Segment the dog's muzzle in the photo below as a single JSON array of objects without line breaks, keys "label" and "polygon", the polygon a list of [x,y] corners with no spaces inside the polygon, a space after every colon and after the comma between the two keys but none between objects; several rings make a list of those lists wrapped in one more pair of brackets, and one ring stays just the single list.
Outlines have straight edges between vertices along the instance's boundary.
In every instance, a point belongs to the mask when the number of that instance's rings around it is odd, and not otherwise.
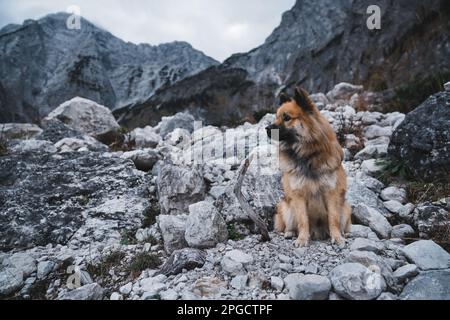
[{"label": "dog's muzzle", "polygon": [[266,126],[266,131],[269,138],[272,138],[272,131],[275,130],[280,130],[280,127],[276,125],[273,124],[271,125],[267,127]]}]

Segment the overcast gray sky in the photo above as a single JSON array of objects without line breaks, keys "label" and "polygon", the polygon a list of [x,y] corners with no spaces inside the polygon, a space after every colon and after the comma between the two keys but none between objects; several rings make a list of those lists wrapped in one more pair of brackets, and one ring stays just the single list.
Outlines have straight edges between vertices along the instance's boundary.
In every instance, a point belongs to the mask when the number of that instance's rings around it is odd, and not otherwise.
[{"label": "overcast gray sky", "polygon": [[21,23],[26,19],[37,19],[49,13],[64,11],[71,5],[76,5],[80,7],[82,16],[126,41],[137,43],[149,43],[153,45],[176,40],[186,41],[216,59],[222,61],[233,53],[249,51],[263,43],[273,30],[280,23],[282,13],[290,9],[294,4],[296,0],[125,0],[0,0],[0,28],[9,23]]}]

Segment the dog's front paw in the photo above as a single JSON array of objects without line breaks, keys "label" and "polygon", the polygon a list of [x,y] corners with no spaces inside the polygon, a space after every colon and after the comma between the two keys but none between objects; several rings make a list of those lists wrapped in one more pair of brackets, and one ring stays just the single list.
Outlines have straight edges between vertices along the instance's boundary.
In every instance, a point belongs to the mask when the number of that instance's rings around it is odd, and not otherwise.
[{"label": "dog's front paw", "polygon": [[305,247],[309,246],[309,237],[300,237],[294,242],[294,246],[297,248],[301,247]]},{"label": "dog's front paw", "polygon": [[342,236],[341,234],[337,234],[332,236],[331,243],[334,245],[338,245],[340,247],[344,247],[345,245],[345,240]]},{"label": "dog's front paw", "polygon": [[291,239],[295,237],[295,233],[290,231],[284,233],[284,238],[287,239]]}]

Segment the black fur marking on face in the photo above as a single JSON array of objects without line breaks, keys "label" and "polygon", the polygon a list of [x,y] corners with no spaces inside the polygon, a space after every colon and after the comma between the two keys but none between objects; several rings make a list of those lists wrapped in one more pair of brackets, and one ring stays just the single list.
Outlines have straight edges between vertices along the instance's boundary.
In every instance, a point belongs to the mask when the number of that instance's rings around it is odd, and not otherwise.
[{"label": "black fur marking on face", "polygon": [[297,134],[296,130],[292,129],[288,129],[283,126],[279,126],[279,140],[289,145],[290,146],[294,145],[294,144],[299,142],[299,138]]},{"label": "black fur marking on face", "polygon": [[286,103],[291,101],[292,99],[284,92],[283,91],[280,95],[280,105],[282,105]]}]

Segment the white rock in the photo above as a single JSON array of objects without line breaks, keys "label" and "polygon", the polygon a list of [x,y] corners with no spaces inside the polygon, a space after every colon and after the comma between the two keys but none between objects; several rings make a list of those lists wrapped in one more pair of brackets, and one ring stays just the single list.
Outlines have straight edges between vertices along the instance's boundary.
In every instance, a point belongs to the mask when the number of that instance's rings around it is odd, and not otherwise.
[{"label": "white rock", "polygon": [[168,301],[173,301],[177,300],[179,296],[177,292],[175,290],[171,289],[168,290],[160,293],[161,300]]},{"label": "white rock", "polygon": [[28,140],[23,140],[18,143],[13,145],[10,149],[11,153],[26,152],[40,152],[42,151],[48,153],[56,153],[57,149],[54,144],[48,141],[40,140],[35,140],[32,139]]},{"label": "white rock", "polygon": [[186,223],[186,227],[185,238],[190,247],[201,249],[211,248],[216,246],[219,243],[226,242],[228,239],[228,234],[226,222],[212,203],[205,201],[189,206],[189,211],[190,213]]},{"label": "white rock", "polygon": [[395,200],[391,200],[384,202],[384,206],[391,212],[394,213],[398,213],[402,212],[403,209],[404,211],[404,206],[399,202]]},{"label": "white rock", "polygon": [[408,259],[410,261],[416,265],[422,270],[427,271],[429,270],[446,269],[450,268],[450,254],[448,253],[441,247],[434,242],[430,240],[422,240],[413,243],[403,248],[403,252]]},{"label": "white rock", "polygon": [[283,279],[279,277],[274,276],[272,277],[271,278],[271,287],[276,290],[280,292],[283,290],[284,286],[284,281]]},{"label": "white rock", "polygon": [[353,211],[353,214],[357,221],[366,226],[369,226],[373,231],[377,233],[377,235],[385,239],[390,237],[392,229],[392,227],[386,218],[378,211],[363,204],[359,204],[361,205],[357,205]]},{"label": "white rock", "polygon": [[289,295],[292,300],[327,300],[331,289],[331,284],[329,279],[325,277],[317,275],[297,275],[291,275],[285,278],[286,287],[287,287],[289,291]]},{"label": "white rock", "polygon": [[234,288],[241,291],[245,289],[247,286],[248,281],[249,279],[247,275],[236,275],[232,280],[230,284]]},{"label": "white rock", "polygon": [[385,281],[381,275],[372,271],[360,264],[356,263],[349,263],[338,266],[330,272],[330,278],[334,291],[344,298],[354,300],[373,300],[379,297],[386,287]]},{"label": "white rock", "polygon": [[447,92],[450,92],[450,82],[448,82],[444,84],[444,87]]},{"label": "white rock", "polygon": [[120,286],[119,292],[124,295],[129,295],[131,293],[133,286],[132,282],[131,282],[127,284],[121,287]]},{"label": "white rock", "polygon": [[226,272],[232,275],[237,275],[245,273],[245,267],[253,263],[253,257],[241,251],[237,250],[233,250],[226,253],[224,257],[221,262],[222,269]]},{"label": "white rock", "polygon": [[62,300],[102,300],[104,291],[103,288],[96,283],[86,285],[72,291],[67,292],[57,299]]},{"label": "white rock", "polygon": [[358,86],[347,83],[339,83],[329,92],[327,93],[327,97],[330,101],[345,100],[349,100],[354,94],[358,94],[363,92],[364,88],[363,86]]},{"label": "white rock", "polygon": [[9,267],[22,271],[24,277],[28,277],[29,276],[37,270],[36,260],[30,255],[25,253],[16,253],[3,261],[3,265]]},{"label": "white rock", "polygon": [[399,238],[401,239],[414,236],[415,234],[415,232],[413,228],[409,225],[405,224],[401,224],[401,225],[394,226],[391,233],[391,237],[394,238]]},{"label": "white rock", "polygon": [[393,131],[391,127],[383,127],[376,125],[370,125],[365,131],[364,135],[367,140],[369,140],[384,136],[390,137],[392,135]]},{"label": "white rock", "polygon": [[408,264],[408,265],[403,266],[396,270],[393,274],[394,279],[398,282],[396,283],[402,283],[409,279],[414,277],[419,274],[419,269],[416,265],[412,264]]},{"label": "white rock", "polygon": [[43,132],[41,128],[36,125],[32,124],[12,123],[6,124],[0,124],[0,132],[2,137],[7,140],[15,139],[19,139],[24,140],[31,139]]},{"label": "white rock", "polygon": [[93,138],[86,135],[84,139],[70,138],[65,138],[55,143],[55,147],[56,147],[58,152],[62,153],[73,152],[82,152],[85,150],[97,151],[101,151],[105,152],[108,151],[108,147]]},{"label": "white rock", "polygon": [[379,240],[378,236],[374,233],[370,227],[354,224],[350,227],[350,231],[348,235],[353,238],[366,238],[371,240],[378,241]]},{"label": "white rock", "polygon": [[37,278],[39,279],[43,279],[52,272],[53,269],[55,265],[54,262],[50,261],[41,261],[43,262],[39,262],[37,268]]},{"label": "white rock", "polygon": [[120,126],[116,121],[111,111],[107,108],[87,99],[77,97],[64,103],[50,113],[43,121],[45,123],[54,120],[59,120],[70,127],[93,137],[103,142],[107,142],[111,136],[116,136]]},{"label": "white rock", "polygon": [[137,128],[130,132],[130,137],[132,141],[133,139],[135,143],[137,148],[155,148],[160,143],[162,139],[160,135],[156,133],[154,129],[148,126],[144,128]]},{"label": "white rock", "polygon": [[382,145],[371,145],[367,146],[362,150],[355,155],[355,159],[362,160],[366,160],[376,158],[380,158],[386,156],[388,151],[388,147],[387,143]]},{"label": "white rock", "polygon": [[120,294],[116,292],[115,292],[111,294],[110,299],[112,301],[119,301],[123,300],[123,296]]},{"label": "white rock", "polygon": [[0,296],[4,296],[9,295],[19,290],[24,284],[23,272],[15,268],[9,267],[0,270]]},{"label": "white rock", "polygon": [[382,165],[378,163],[378,160],[374,159],[368,159],[370,160],[366,160],[361,164],[361,168],[364,173],[370,175],[375,175],[380,174],[383,168]]},{"label": "white rock", "polygon": [[174,251],[180,249],[187,247],[188,245],[185,239],[186,226],[187,216],[177,216],[161,215],[157,217],[158,224],[160,228],[164,243],[165,250],[170,254]]},{"label": "white rock", "polygon": [[355,251],[353,250],[360,251],[368,251],[377,253],[381,252],[384,248],[384,245],[380,242],[373,241],[368,239],[361,238],[357,238],[352,244],[350,248],[350,250]]},{"label": "white rock", "polygon": [[407,195],[405,190],[400,188],[394,187],[389,187],[385,189],[381,192],[381,197],[384,201],[388,201],[392,200],[397,201],[403,204],[405,204],[407,199]]}]

